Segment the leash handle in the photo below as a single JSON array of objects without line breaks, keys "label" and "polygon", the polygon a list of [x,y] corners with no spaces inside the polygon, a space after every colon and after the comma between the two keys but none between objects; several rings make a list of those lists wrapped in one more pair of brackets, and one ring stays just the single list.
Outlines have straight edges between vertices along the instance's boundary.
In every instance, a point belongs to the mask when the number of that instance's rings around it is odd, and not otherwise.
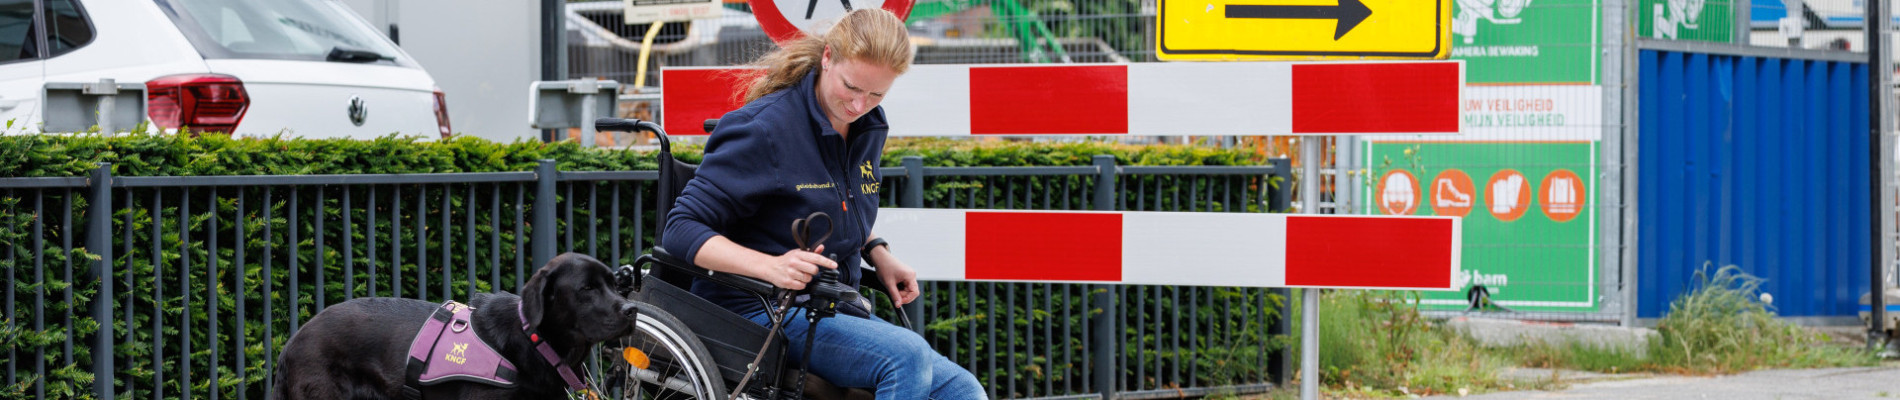
[{"label": "leash handle", "polygon": [[[800,250],[809,251],[815,250],[816,246],[822,244],[831,236],[835,229],[832,223],[832,218],[826,213],[822,211],[810,213],[807,217],[793,220],[791,228],[794,240]],[[815,240],[809,240],[811,225],[821,217],[825,218],[826,231]]]},{"label": "leash handle", "polygon": [[[808,307],[829,316],[835,313],[837,302],[856,302],[860,296],[854,289],[841,283],[843,278],[837,268],[820,268],[811,284],[799,293],[810,295],[812,302],[807,303]],[[807,217],[793,220],[791,226],[793,238],[800,250],[811,251],[830,237],[835,231],[831,216],[822,211],[810,213]],[[825,221],[825,232],[815,240],[811,240],[811,228],[822,217]]]}]

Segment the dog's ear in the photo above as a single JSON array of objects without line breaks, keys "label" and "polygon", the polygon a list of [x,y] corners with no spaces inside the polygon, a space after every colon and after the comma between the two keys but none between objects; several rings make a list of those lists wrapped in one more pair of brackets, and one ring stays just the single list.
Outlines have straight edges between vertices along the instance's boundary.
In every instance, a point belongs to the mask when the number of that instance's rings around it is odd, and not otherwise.
[{"label": "dog's ear", "polygon": [[545,289],[555,278],[558,263],[552,261],[537,270],[531,278],[525,282],[521,291],[521,309],[526,322],[529,326],[538,330],[541,325],[548,300],[548,296],[552,294]]}]

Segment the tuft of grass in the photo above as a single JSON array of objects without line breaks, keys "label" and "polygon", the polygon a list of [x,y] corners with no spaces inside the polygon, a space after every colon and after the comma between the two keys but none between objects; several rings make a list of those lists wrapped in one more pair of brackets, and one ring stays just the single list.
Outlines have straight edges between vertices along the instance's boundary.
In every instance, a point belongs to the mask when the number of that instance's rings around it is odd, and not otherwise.
[{"label": "tuft of grass", "polygon": [[1654,369],[1645,354],[1632,349],[1599,346],[1582,343],[1555,344],[1538,342],[1494,350],[1502,354],[1512,355],[1518,365],[1541,368],[1566,369],[1613,373],[1648,371]]},{"label": "tuft of grass", "polygon": [[1321,379],[1332,390],[1363,394],[1378,393],[1402,396],[1410,394],[1426,395],[1455,394],[1461,388],[1479,392],[1511,386],[1496,373],[1510,363],[1509,359],[1482,349],[1475,341],[1437,325],[1418,314],[1416,292],[1397,292],[1350,290],[1330,292],[1321,297],[1319,320]]},{"label": "tuft of grass", "polygon": [[1772,307],[1759,301],[1759,289],[1762,279],[1751,275],[1734,266],[1724,266],[1710,274],[1706,267],[1696,273],[1698,287],[1673,301],[1670,310],[1659,323],[1646,353],[1623,349],[1605,348],[1580,343],[1560,344],[1535,343],[1493,350],[1512,356],[1518,364],[1531,367],[1571,369],[1611,373],[1628,372],[1655,372],[1685,374],[1722,374],[1764,368],[1801,368],[1866,366],[1878,364],[1878,359],[1861,349],[1831,345],[1824,335],[1776,318]]},{"label": "tuft of grass", "polygon": [[1651,342],[1649,354],[1657,369],[1667,372],[1703,374],[1736,372],[1764,368],[1806,368],[1875,365],[1878,361],[1873,355],[1862,350],[1828,345],[1822,335],[1776,318],[1772,309],[1759,301],[1759,287],[1763,280],[1732,265],[1719,268],[1711,275],[1705,267],[1696,273],[1699,287],[1672,302],[1670,312],[1657,324],[1657,339]]}]

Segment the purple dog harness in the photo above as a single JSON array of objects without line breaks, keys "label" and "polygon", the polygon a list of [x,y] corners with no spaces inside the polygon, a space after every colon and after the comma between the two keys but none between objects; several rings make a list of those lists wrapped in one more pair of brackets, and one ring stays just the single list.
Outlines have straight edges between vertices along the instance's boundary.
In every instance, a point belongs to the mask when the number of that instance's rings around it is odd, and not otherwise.
[{"label": "purple dog harness", "polygon": [[472,330],[472,307],[450,300],[435,311],[418,332],[410,347],[407,370],[409,384],[406,390],[412,393],[411,398],[420,398],[419,386],[452,381],[465,381],[511,388],[515,386],[517,369]]},{"label": "purple dog harness", "polygon": [[[514,365],[480,337],[472,330],[472,308],[456,301],[448,301],[433,313],[417,334],[410,348],[407,366],[407,380],[404,390],[409,399],[421,399],[421,386],[453,381],[473,382],[507,388],[516,387],[517,371]],[[574,393],[588,393],[588,386],[567,366],[563,364],[555,351],[534,332],[518,309],[518,315],[522,315],[523,329],[528,334],[536,349],[556,370]]]}]

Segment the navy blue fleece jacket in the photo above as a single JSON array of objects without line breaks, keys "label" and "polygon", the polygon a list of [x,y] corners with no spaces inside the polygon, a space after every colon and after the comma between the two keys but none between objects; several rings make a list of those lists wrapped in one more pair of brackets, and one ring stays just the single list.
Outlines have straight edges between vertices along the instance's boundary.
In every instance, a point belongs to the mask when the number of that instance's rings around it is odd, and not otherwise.
[{"label": "navy blue fleece jacket", "polygon": [[[814,71],[795,86],[759,98],[722,117],[708,141],[702,163],[668,215],[661,246],[670,253],[693,261],[704,242],[719,234],[738,244],[776,257],[797,247],[790,229],[792,221],[820,210],[831,215],[834,231],[824,244],[824,254],[839,262],[842,281],[856,288],[861,276],[859,252],[876,219],[880,177],[877,169],[889,129],[881,106],[849,125],[850,134],[842,136],[830,126],[816,99]],[[728,309],[744,314],[763,309],[755,297],[697,278],[691,291]],[[822,223],[812,227],[813,240],[825,230]]]}]

